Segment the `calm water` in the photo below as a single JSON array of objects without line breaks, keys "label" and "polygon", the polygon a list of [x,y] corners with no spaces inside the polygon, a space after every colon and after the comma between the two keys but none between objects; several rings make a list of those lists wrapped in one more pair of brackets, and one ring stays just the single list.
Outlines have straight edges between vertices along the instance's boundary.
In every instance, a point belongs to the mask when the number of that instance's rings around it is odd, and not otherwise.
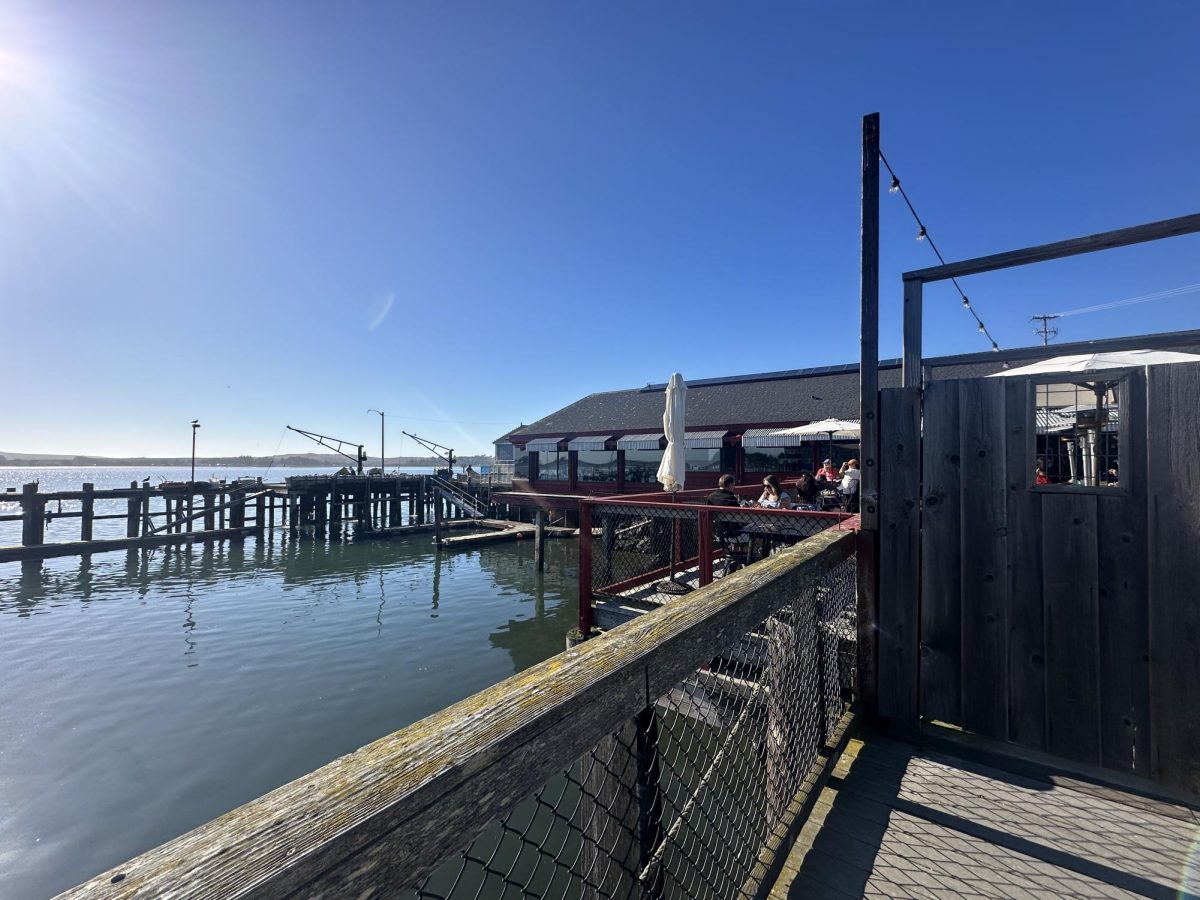
[{"label": "calm water", "polygon": [[531,542],[520,542],[438,555],[426,537],[335,544],[277,533],[272,541],[98,554],[89,563],[78,558],[48,560],[39,566],[0,564],[0,866],[4,898],[38,898],[53,894],[557,652],[575,618],[576,542],[549,541],[545,574],[533,571]]}]

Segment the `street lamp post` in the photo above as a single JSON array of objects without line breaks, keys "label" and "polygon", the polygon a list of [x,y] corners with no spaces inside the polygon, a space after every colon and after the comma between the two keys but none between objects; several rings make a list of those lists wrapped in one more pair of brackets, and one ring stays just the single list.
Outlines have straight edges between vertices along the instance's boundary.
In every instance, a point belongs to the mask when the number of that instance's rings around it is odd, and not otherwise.
[{"label": "street lamp post", "polygon": [[380,415],[381,419],[381,473],[386,474],[386,457],[384,440],[385,436],[384,430],[385,422],[385,412],[372,408],[367,412],[374,412]]},{"label": "street lamp post", "polygon": [[190,485],[194,486],[195,478],[195,462],[196,440],[196,433],[200,425],[198,420],[191,420],[192,436],[191,471]]}]

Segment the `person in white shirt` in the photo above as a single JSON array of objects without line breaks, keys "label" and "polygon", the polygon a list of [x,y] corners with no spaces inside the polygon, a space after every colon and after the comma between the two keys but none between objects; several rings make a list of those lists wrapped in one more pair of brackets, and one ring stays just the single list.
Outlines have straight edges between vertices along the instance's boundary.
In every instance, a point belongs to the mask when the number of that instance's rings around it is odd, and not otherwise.
[{"label": "person in white shirt", "polygon": [[859,463],[857,459],[851,459],[843,464],[840,471],[841,477],[841,493],[844,495],[850,495],[858,492],[861,475],[859,467]]},{"label": "person in white shirt", "polygon": [[773,475],[767,475],[763,482],[764,490],[757,502],[758,507],[768,508],[787,509],[792,509],[792,500],[790,494],[782,489],[778,478]]}]

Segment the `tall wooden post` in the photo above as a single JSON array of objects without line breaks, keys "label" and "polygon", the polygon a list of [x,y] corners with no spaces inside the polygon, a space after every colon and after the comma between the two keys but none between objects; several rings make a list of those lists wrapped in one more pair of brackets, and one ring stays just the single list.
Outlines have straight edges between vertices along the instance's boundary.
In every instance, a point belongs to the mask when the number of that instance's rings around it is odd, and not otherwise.
[{"label": "tall wooden post", "polygon": [[878,376],[879,288],[880,115],[873,112],[863,118],[860,268],[860,509],[862,527],[857,550],[857,648],[858,698],[865,713],[873,717],[876,707],[876,637],[879,597],[878,588],[880,449]]},{"label": "tall wooden post", "polygon": [[28,483],[22,486],[22,505],[23,517],[22,540],[23,545],[30,546],[44,543],[44,501],[38,497],[38,483]]},{"label": "tall wooden post", "polygon": [[906,278],[904,282],[903,309],[902,386],[920,388],[922,376],[922,322],[923,282],[917,278]]},{"label": "tall wooden post", "polygon": [[[130,496],[127,500],[127,537],[133,538],[138,536],[139,532],[140,512],[141,501],[139,496]],[[131,490],[137,490],[139,486],[137,480],[131,482],[130,486]]]},{"label": "tall wooden post", "polygon": [[[263,534],[265,524],[264,517],[265,508],[267,499],[266,495],[260,493],[255,502],[256,506],[255,519],[255,527],[259,535]],[[261,479],[259,487],[261,488]]]},{"label": "tall wooden post", "polygon": [[82,488],[83,496],[81,502],[81,518],[80,541],[89,541],[93,540],[94,494],[94,483],[83,483]]},{"label": "tall wooden post", "polygon": [[392,527],[400,525],[402,520],[403,503],[402,496],[402,488],[400,479],[397,477],[393,481],[390,493],[390,499],[388,523]]},{"label": "tall wooden post", "polygon": [[[234,501],[230,509],[229,521],[230,527],[239,530],[245,528],[245,513],[246,507],[245,494],[243,490],[235,490],[231,495],[231,500]],[[243,536],[239,534],[237,537],[239,539]]]},{"label": "tall wooden post", "polygon": [[140,533],[143,537],[149,534],[154,530],[153,520],[151,517],[151,508],[153,489],[149,482],[144,482],[142,486],[142,493],[140,505],[141,520]]},{"label": "tall wooden post", "polygon": [[545,558],[544,550],[545,544],[545,531],[546,515],[544,510],[538,509],[536,515],[535,526],[536,524],[535,535],[534,560],[537,571],[543,571]]},{"label": "tall wooden post", "polygon": [[420,481],[419,492],[416,505],[417,519],[417,524],[425,524],[426,520],[426,508],[428,493],[428,480],[427,476],[421,476]]},{"label": "tall wooden post", "polygon": [[202,502],[204,507],[203,528],[210,531],[215,529],[215,515],[213,511],[216,504],[216,497],[210,492],[206,491],[202,497]]},{"label": "tall wooden post", "polygon": [[[592,506],[586,502],[580,502],[580,510],[578,584],[578,624],[580,640],[586,640],[591,636],[592,624],[593,559]],[[605,556],[602,562],[604,576],[600,584],[607,585],[610,581],[609,556]],[[612,517],[605,518],[605,527]]]}]

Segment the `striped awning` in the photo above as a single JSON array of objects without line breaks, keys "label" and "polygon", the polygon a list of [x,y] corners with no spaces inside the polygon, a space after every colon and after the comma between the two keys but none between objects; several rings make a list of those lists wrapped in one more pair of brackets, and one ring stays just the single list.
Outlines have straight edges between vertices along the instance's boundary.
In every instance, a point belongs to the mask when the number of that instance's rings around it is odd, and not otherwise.
[{"label": "striped awning", "polygon": [[559,437],[535,438],[530,440],[526,446],[526,450],[532,452],[545,452],[557,450],[558,444],[564,440],[564,436]]},{"label": "striped awning", "polygon": [[568,450],[577,451],[600,451],[605,449],[606,442],[610,440],[612,436],[587,436],[575,437],[568,442]]},{"label": "striped awning", "polygon": [[690,449],[720,449],[723,444],[723,439],[728,430],[693,432],[685,434],[685,448]]},{"label": "striped awning", "polygon": [[780,430],[778,426],[771,428],[747,429],[742,435],[741,443],[744,448],[774,448],[799,446],[811,437],[806,435],[782,435],[774,433]]},{"label": "striped awning", "polygon": [[1036,429],[1038,434],[1052,433],[1073,430],[1074,424],[1072,420],[1058,412],[1052,410],[1039,408],[1035,411]]},{"label": "striped awning", "polygon": [[660,433],[642,433],[640,434],[631,434],[623,436],[617,440],[617,448],[623,450],[659,450],[664,436]]}]

